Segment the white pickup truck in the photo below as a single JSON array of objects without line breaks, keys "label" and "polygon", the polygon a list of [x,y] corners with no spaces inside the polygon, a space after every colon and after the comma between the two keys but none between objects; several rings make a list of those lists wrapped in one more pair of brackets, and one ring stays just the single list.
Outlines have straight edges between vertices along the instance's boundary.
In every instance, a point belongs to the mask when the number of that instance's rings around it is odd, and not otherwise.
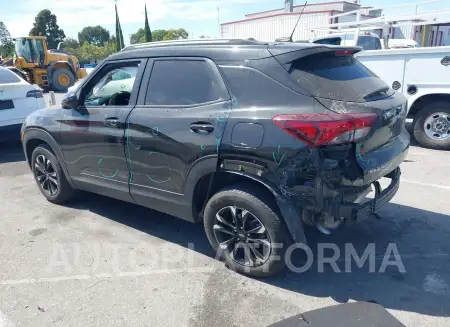
[{"label": "white pickup truck", "polygon": [[387,83],[390,87],[406,96],[408,100],[408,117],[413,119],[413,135],[422,146],[437,149],[450,149],[450,46],[448,47],[437,47],[362,51],[355,55],[357,59]]},{"label": "white pickup truck", "polygon": [[362,46],[364,50],[355,54],[357,59],[387,83],[390,87],[406,96],[408,100],[408,117],[413,119],[413,133],[415,138],[422,146],[430,148],[450,150],[450,46],[444,47],[428,47],[424,48],[416,47],[414,40],[397,40],[393,39],[388,41],[389,47],[405,47],[399,48],[382,49],[384,43],[376,34],[368,32],[360,32],[356,41],[353,33],[332,34],[312,39],[312,43],[356,46]]}]

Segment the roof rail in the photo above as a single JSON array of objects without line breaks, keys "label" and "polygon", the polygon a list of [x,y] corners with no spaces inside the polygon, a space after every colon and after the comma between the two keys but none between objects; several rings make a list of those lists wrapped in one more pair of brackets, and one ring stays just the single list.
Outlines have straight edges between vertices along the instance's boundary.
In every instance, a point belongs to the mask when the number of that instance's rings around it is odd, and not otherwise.
[{"label": "roof rail", "polygon": [[180,46],[212,45],[266,45],[269,43],[255,40],[251,38],[247,39],[208,39],[190,39],[174,40],[153,42],[149,42],[131,45],[127,46],[120,51],[124,51],[157,47]]}]

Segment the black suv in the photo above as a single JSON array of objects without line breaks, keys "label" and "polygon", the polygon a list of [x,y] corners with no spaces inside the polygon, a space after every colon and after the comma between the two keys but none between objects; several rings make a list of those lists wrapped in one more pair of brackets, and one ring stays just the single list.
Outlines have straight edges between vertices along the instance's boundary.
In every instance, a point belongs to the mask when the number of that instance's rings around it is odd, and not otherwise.
[{"label": "black suv", "polygon": [[[66,95],[61,108],[37,111],[27,118],[21,129],[24,151],[40,190],[50,202],[61,203],[70,199],[76,190],[88,191],[141,205],[193,222],[203,221],[207,236],[212,246],[233,269],[256,276],[273,274],[283,268],[284,260],[280,259],[290,244],[305,242],[304,224],[315,226],[326,234],[340,226],[370,216],[393,197],[399,187],[400,165],[407,153],[410,139],[405,127],[405,98],[391,89],[352,56],[360,48],[301,43],[265,43],[248,40],[206,40],[151,43],[131,46],[105,59],[87,79]],[[390,184],[382,190],[378,179],[390,178]],[[363,200],[372,186],[375,190],[373,199]]]}]

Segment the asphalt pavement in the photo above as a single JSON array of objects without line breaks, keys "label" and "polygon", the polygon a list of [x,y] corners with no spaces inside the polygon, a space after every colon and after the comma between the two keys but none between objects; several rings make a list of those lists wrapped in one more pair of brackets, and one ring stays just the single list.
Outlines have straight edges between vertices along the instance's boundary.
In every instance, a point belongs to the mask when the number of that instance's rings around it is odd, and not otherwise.
[{"label": "asphalt pavement", "polygon": [[[429,150],[413,145],[403,166],[402,182],[398,195],[380,211],[381,220],[370,219],[352,227],[329,235],[310,237],[309,244],[315,258],[311,268],[302,274],[289,271],[275,278],[257,279],[245,277],[229,270],[216,260],[204,233],[202,224],[194,224],[145,208],[96,195],[85,193],[70,205],[60,206],[47,202],[36,186],[19,144],[0,145],[0,327],[29,326],[191,326],[266,326],[287,317],[307,311],[350,301],[372,301],[382,305],[408,327],[442,327],[450,325],[450,213],[449,205],[450,187],[449,163],[450,152]],[[346,242],[361,254],[373,244],[376,254],[373,268],[367,263],[360,268],[355,265],[346,273]],[[338,270],[326,264],[322,273],[317,261],[319,243],[334,243],[342,254],[336,262]],[[404,269],[397,264],[382,269],[388,249],[392,250],[393,243]]]}]

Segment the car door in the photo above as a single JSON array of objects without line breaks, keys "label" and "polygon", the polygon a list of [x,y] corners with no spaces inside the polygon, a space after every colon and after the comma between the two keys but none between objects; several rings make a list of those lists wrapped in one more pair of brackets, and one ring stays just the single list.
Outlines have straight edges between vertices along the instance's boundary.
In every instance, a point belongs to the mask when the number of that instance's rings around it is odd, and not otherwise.
[{"label": "car door", "polygon": [[137,104],[127,121],[126,135],[127,139],[126,146],[127,156],[130,163],[130,194],[137,203],[186,219],[191,220],[193,212],[191,206],[194,190],[200,178],[215,171],[217,167],[219,147],[226,122],[226,118],[231,110],[231,100],[217,67],[211,60],[204,58],[158,58],[148,62]]},{"label": "car door", "polygon": [[60,143],[68,171],[76,185],[82,189],[132,202],[129,192],[129,172],[124,145],[126,120],[136,103],[139,86],[145,66],[147,60],[134,59],[122,61],[107,62],[91,77],[83,85],[77,92],[79,105],[77,109],[69,109],[64,111],[60,132]]}]

